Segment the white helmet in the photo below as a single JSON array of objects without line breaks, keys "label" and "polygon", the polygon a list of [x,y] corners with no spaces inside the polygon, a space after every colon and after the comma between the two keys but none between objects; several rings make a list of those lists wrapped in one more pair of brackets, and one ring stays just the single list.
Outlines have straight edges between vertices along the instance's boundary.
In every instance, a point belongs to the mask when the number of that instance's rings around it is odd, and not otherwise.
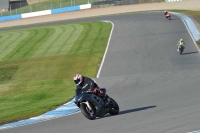
[{"label": "white helmet", "polygon": [[79,74],[75,74],[74,77],[74,81],[76,85],[77,85],[81,84],[83,80],[83,76]]}]

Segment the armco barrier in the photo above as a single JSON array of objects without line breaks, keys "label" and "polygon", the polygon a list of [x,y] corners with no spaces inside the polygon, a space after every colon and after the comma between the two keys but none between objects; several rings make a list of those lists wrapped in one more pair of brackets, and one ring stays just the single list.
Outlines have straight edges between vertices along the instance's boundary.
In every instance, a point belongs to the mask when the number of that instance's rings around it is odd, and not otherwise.
[{"label": "armco barrier", "polygon": [[85,5],[80,5],[80,10],[86,9],[90,9],[91,8],[91,4],[83,4]]},{"label": "armco barrier", "polygon": [[41,11],[29,13],[20,14],[22,15],[22,18],[37,17],[36,16],[48,15],[51,14],[51,10],[47,10],[43,11]]},{"label": "armco barrier", "polygon": [[72,6],[68,7],[60,8],[49,10],[35,12],[20,14],[16,15],[12,15],[8,16],[0,17],[0,22],[5,21],[18,19],[25,18],[40,16],[45,15],[60,13],[67,12],[76,11],[80,10],[87,9],[91,8],[91,4],[83,4],[85,5]]},{"label": "armco barrier", "polygon": [[70,7],[66,7],[62,8],[54,9],[51,10],[51,14],[55,14],[60,13],[67,12],[80,10],[80,6],[72,6]]},{"label": "armco barrier", "polygon": [[22,18],[21,14],[17,14],[19,15],[14,15],[2,17],[0,17],[0,21],[5,21],[10,20],[21,19]]}]

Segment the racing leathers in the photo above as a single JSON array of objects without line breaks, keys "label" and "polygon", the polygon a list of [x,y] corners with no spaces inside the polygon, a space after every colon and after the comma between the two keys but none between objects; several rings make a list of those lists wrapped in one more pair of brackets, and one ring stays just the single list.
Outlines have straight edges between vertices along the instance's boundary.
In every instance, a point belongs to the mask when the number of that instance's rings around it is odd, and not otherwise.
[{"label": "racing leathers", "polygon": [[109,97],[106,93],[106,89],[104,88],[99,88],[99,87],[96,82],[92,79],[88,77],[83,76],[83,80],[80,84],[76,86],[76,95],[78,95],[84,91],[91,91],[95,94],[101,97],[101,98],[107,102],[109,102],[110,98],[109,100]]},{"label": "racing leathers", "polygon": [[[182,46],[184,48],[183,44],[184,46],[184,41],[182,41],[180,40],[177,45],[178,45],[178,48],[179,50]],[[177,49],[177,51],[178,51],[178,50]]]},{"label": "racing leathers", "polygon": [[77,95],[83,91],[92,91],[96,88],[99,88],[95,81],[92,79],[87,77],[83,77],[83,82],[80,84],[76,86],[76,95]]}]

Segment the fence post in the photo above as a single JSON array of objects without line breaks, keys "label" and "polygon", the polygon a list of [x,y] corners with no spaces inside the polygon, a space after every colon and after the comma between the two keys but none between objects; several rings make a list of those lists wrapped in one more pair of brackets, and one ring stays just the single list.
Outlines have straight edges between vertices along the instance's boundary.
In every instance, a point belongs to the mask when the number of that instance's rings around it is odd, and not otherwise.
[{"label": "fence post", "polygon": [[10,16],[11,14],[11,3],[10,5]]},{"label": "fence post", "polygon": [[21,14],[23,13],[21,6],[21,2],[20,4]]},{"label": "fence post", "polygon": [[32,8],[30,4],[30,12],[32,12]]},{"label": "fence post", "polygon": [[51,10],[52,8],[52,0],[51,1]]}]

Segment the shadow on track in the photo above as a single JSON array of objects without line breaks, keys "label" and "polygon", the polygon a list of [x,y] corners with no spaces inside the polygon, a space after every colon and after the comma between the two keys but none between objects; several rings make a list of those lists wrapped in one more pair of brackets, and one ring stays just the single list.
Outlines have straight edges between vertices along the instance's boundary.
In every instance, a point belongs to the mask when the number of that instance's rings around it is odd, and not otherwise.
[{"label": "shadow on track", "polygon": [[[149,109],[157,107],[158,106],[148,106],[139,108],[131,109],[120,111],[118,115],[121,115],[131,113],[140,111]],[[104,117],[104,118],[113,116],[109,114],[105,116]],[[100,119],[99,117],[98,119]],[[117,116],[117,115],[116,114],[116,116]]]},{"label": "shadow on track", "polygon": [[196,52],[191,52],[183,53],[182,55],[192,54],[199,53],[198,51]]},{"label": "shadow on track", "polygon": [[177,20],[181,18],[179,18],[171,18],[171,20]]},{"label": "shadow on track", "polygon": [[132,109],[121,111],[120,111],[118,115],[120,115],[134,112],[145,110],[152,108],[158,107],[156,106],[146,106],[148,107],[144,107]]}]

